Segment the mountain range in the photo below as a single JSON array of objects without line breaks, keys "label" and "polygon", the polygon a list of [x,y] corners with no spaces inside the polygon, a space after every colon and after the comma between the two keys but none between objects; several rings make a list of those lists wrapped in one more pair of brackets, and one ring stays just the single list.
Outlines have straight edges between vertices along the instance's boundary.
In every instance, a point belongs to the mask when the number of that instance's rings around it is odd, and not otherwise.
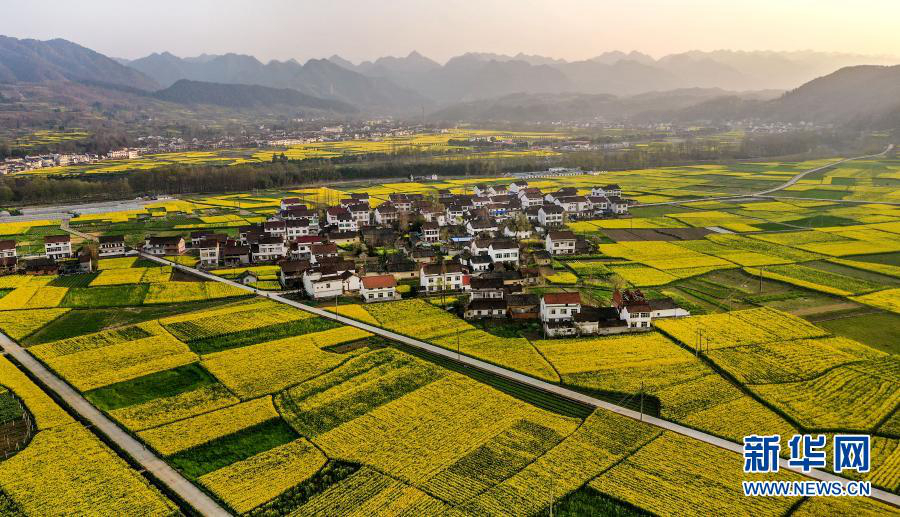
[{"label": "mountain range", "polygon": [[415,116],[426,109],[432,121],[531,122],[578,120],[695,121],[751,119],[885,125],[900,111],[899,66],[889,66],[894,58],[813,52],[688,52],[655,59],[643,53],[611,51],[587,60],[570,61],[534,55],[464,54],[441,64],[415,51],[404,57],[384,57],[355,64],[336,55],[326,59],[312,59],[303,64],[294,60],[262,62],[251,56],[238,54],[210,55],[183,58],[164,51],[135,60],[113,59],[64,39],[40,41],[0,36],[0,83],[40,84],[73,81],[83,86],[73,91],[84,93],[88,87],[114,88],[133,97],[180,104],[211,105],[244,110],[278,106],[345,116],[353,114]]}]

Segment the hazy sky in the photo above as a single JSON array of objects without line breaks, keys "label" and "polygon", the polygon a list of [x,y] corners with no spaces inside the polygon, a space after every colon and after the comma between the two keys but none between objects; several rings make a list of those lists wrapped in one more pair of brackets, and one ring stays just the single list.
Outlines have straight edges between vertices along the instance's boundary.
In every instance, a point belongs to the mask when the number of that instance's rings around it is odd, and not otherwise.
[{"label": "hazy sky", "polygon": [[111,56],[134,58],[165,49],[179,56],[233,52],[251,54],[263,60],[306,59],[338,54],[355,62],[385,55],[405,55],[414,49],[439,61],[469,51],[538,54],[569,59],[584,59],[609,50],[638,50],[657,57],[674,52],[725,48],[743,50],[819,50],[900,56],[900,0],[371,0],[155,0],[139,2],[128,0],[0,0],[0,34],[23,38],[65,38]]}]

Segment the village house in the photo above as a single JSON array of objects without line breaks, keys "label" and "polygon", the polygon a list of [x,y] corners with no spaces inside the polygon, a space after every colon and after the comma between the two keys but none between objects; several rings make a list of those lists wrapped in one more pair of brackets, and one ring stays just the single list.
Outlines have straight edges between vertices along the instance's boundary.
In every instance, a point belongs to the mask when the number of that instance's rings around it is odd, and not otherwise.
[{"label": "village house", "polygon": [[126,246],[124,236],[120,235],[114,236],[100,236],[98,240],[98,254],[99,258],[106,258],[122,256],[126,253]]},{"label": "village house", "polygon": [[338,257],[338,249],[336,245],[332,243],[323,243],[319,244],[312,244],[310,247],[311,262],[314,264],[321,262],[323,259],[331,257]]},{"label": "village house", "polygon": [[545,334],[550,337],[573,335],[577,334],[577,328],[574,324],[574,318],[581,310],[580,293],[552,293],[544,294],[541,299],[539,313]]},{"label": "village house", "polygon": [[70,237],[67,233],[63,235],[50,235],[44,237],[45,256],[49,259],[56,261],[57,260],[70,258],[74,257]]},{"label": "village house", "polygon": [[309,235],[315,233],[314,229],[312,228],[308,219],[302,218],[304,219],[285,220],[285,237],[287,241],[292,241],[300,237]]},{"label": "village house", "polygon": [[620,215],[628,213],[628,203],[623,199],[619,197],[615,196],[608,196],[609,207],[610,211],[615,214]]},{"label": "village house", "polygon": [[302,287],[302,278],[305,271],[310,268],[310,263],[306,260],[288,260],[280,263],[279,281],[284,289],[298,289]]},{"label": "village house", "polygon": [[603,197],[616,196],[621,196],[622,192],[620,186],[616,184],[608,184],[610,185],[592,187],[591,196],[599,196]]},{"label": "village house", "polygon": [[389,203],[384,203],[375,208],[375,222],[379,225],[390,225],[396,223],[399,219],[399,212],[396,207]]},{"label": "village house", "polygon": [[344,291],[344,278],[337,274],[323,275],[322,272],[315,269],[308,269],[303,272],[302,281],[306,294],[314,299],[319,299],[334,298],[342,295]]},{"label": "village house", "polygon": [[483,299],[481,298],[494,299],[500,299],[504,298],[505,292],[505,287],[502,278],[492,278],[472,277],[469,281],[469,288],[470,300]]},{"label": "village house", "polygon": [[549,193],[545,195],[545,200],[547,203],[554,204],[561,198],[576,196],[577,194],[577,189],[573,187],[565,187],[560,189],[555,192]]},{"label": "village house", "polygon": [[302,207],[307,208],[300,198],[292,197],[294,198],[283,198],[280,202],[280,210],[284,211],[288,210],[302,206]]},{"label": "village house", "polygon": [[507,314],[507,303],[505,299],[487,298],[480,298],[476,299],[472,299],[467,305],[464,311],[464,319],[470,319],[495,318],[505,318]]},{"label": "village house", "polygon": [[469,243],[469,251],[473,256],[486,255],[488,254],[489,247],[491,243],[491,239],[485,238],[473,238]]},{"label": "village house", "polygon": [[630,328],[642,328],[649,329],[651,326],[651,307],[642,292],[638,289],[621,291],[616,289],[613,294],[612,302],[614,307],[618,310],[620,319],[625,321]]},{"label": "village house", "polygon": [[421,225],[421,229],[420,238],[423,242],[430,243],[436,243],[440,241],[440,225],[436,222],[426,222]]},{"label": "village house", "polygon": [[574,254],[576,247],[576,235],[572,232],[567,230],[565,231],[554,231],[548,232],[545,238],[545,249],[553,255],[557,255]]},{"label": "village house", "polygon": [[0,240],[0,270],[7,271],[12,271],[16,269],[18,262],[16,246],[17,242],[11,239],[6,240]]},{"label": "village house", "polygon": [[358,203],[347,206],[347,209],[350,213],[353,220],[356,222],[357,226],[365,226],[371,224],[371,212],[368,204]]},{"label": "village house", "polygon": [[361,297],[365,302],[388,301],[399,300],[401,297],[397,291],[397,282],[393,275],[378,275],[376,276],[366,276],[361,279],[359,292]]},{"label": "village house", "polygon": [[262,237],[251,247],[251,257],[253,262],[263,262],[274,261],[283,258],[286,254],[284,242],[280,237],[270,236],[272,237]]},{"label": "village house", "polygon": [[540,298],[536,295],[532,294],[511,294],[505,297],[507,304],[509,316],[513,319],[522,319],[526,320],[539,319]]},{"label": "village house", "polygon": [[677,306],[672,298],[662,298],[660,299],[653,299],[648,301],[651,311],[651,320],[661,318],[673,318],[690,316],[690,312]]},{"label": "village house", "polygon": [[463,273],[460,264],[456,263],[425,265],[420,268],[420,287],[425,291],[430,293],[442,291],[455,291],[462,290],[463,286]]},{"label": "village house", "polygon": [[182,255],[185,251],[185,241],[183,237],[179,236],[148,236],[143,247],[143,251],[148,254],[155,256],[173,256]]},{"label": "village house", "polygon": [[199,265],[206,267],[210,267],[218,265],[221,259],[223,244],[217,240],[213,239],[204,239],[196,246],[199,250]]},{"label": "village house", "polygon": [[538,211],[538,223],[545,228],[552,228],[560,226],[563,224],[563,219],[564,211],[559,205],[548,205],[546,204],[541,206]]},{"label": "village house", "polygon": [[516,194],[520,193],[519,192],[528,188],[528,182],[524,180],[518,180],[511,183],[508,188],[509,192]]},{"label": "village house", "polygon": [[628,331],[627,323],[619,318],[619,312],[613,307],[608,307],[598,308],[585,306],[574,318],[574,324],[579,334],[584,335],[590,335],[599,334],[603,335],[616,334]]},{"label": "village house", "polygon": [[491,258],[488,255],[484,254],[482,255],[471,255],[466,261],[469,268],[472,273],[477,273],[489,271],[491,269],[493,262]]},{"label": "village house", "polygon": [[466,230],[469,235],[476,236],[483,235],[490,236],[494,236],[498,230],[498,226],[496,222],[488,219],[474,219],[466,222]]},{"label": "village house", "polygon": [[518,265],[519,259],[519,248],[516,242],[509,240],[492,240],[489,245],[487,252],[491,259],[495,263],[506,263]]},{"label": "village house", "polygon": [[250,264],[251,250],[250,245],[240,245],[234,242],[229,242],[224,247],[221,253],[222,258],[222,262],[225,267],[235,267]]},{"label": "village house", "polygon": [[389,195],[389,202],[400,212],[407,212],[411,211],[411,200],[405,194],[397,193],[393,193]]},{"label": "village house", "polygon": [[267,236],[277,238],[283,241],[286,235],[286,222],[282,221],[265,221],[262,226],[264,232]]}]

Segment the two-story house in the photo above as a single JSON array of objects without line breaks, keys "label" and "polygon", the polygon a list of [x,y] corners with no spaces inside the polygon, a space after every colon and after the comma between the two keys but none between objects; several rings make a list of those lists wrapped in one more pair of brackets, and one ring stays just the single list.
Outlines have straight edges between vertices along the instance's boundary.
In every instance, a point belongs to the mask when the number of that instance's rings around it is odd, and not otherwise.
[{"label": "two-story house", "polygon": [[56,261],[61,259],[72,258],[74,255],[72,248],[70,236],[67,234],[62,235],[50,235],[44,237],[45,256],[49,259]]},{"label": "two-story house", "polygon": [[573,232],[566,230],[564,231],[552,231],[548,232],[545,238],[545,249],[553,255],[557,255],[574,254],[576,247],[576,237]]},{"label": "two-story house", "polygon": [[538,223],[545,228],[552,228],[560,226],[563,224],[563,217],[564,211],[562,207],[556,205],[544,204],[538,210]]},{"label": "two-story house", "polygon": [[420,287],[425,291],[431,293],[443,291],[455,291],[462,290],[463,286],[463,273],[460,264],[456,263],[446,263],[442,264],[437,264],[423,265],[420,270]]},{"label": "two-story house", "polygon": [[100,236],[98,240],[98,258],[107,258],[121,256],[126,253],[125,237],[121,235],[111,235],[109,236]]},{"label": "two-story house", "polygon": [[509,240],[494,240],[489,243],[487,254],[488,253],[494,263],[507,263],[517,265],[519,261],[519,246],[515,241]]},{"label": "two-story house", "polygon": [[145,253],[156,256],[173,256],[182,255],[185,251],[185,241],[183,237],[179,236],[148,236],[143,247]]}]

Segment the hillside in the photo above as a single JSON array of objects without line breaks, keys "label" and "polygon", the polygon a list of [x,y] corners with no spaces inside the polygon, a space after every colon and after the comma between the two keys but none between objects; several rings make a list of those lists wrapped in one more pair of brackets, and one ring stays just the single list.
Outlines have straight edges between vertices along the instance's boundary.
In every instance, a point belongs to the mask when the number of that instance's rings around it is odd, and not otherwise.
[{"label": "hillside", "polygon": [[545,122],[559,120],[589,121],[594,120],[623,120],[642,117],[647,113],[662,113],[666,114],[717,99],[734,97],[747,102],[762,98],[769,99],[779,94],[773,91],[736,93],[718,89],[690,88],[628,96],[618,96],[606,94],[586,94],[572,93],[550,94],[512,94],[497,98],[455,104],[429,114],[430,119],[449,123],[462,121],[479,122]]},{"label": "hillside", "polygon": [[342,113],[351,113],[358,110],[353,106],[340,101],[324,99],[304,94],[292,89],[278,89],[255,85],[222,84],[185,80],[179,80],[170,87],[153,93],[153,97],[161,100],[182,104],[209,104],[238,109],[281,106],[296,108],[305,108]]},{"label": "hillside", "polygon": [[0,82],[8,83],[19,82],[36,82],[60,80],[100,80],[106,83],[149,91],[159,88],[157,82],[142,73],[94,51],[63,39],[40,41],[32,39],[22,39],[0,36]]}]

